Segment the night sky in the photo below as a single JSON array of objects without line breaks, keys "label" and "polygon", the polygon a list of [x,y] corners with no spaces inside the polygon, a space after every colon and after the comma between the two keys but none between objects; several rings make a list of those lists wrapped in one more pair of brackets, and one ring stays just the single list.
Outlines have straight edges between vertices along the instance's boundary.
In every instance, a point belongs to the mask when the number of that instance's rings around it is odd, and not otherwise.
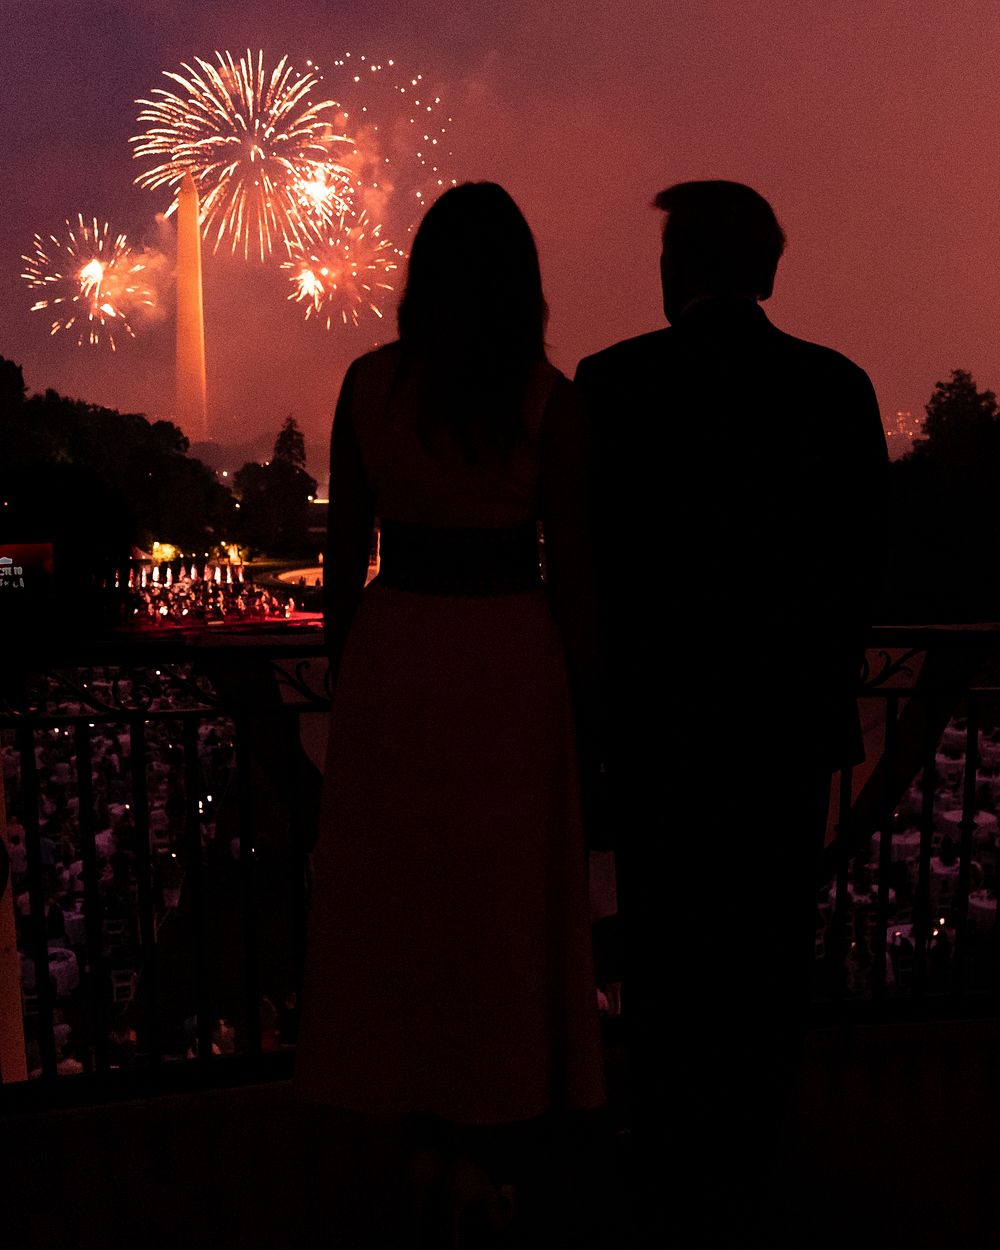
[{"label": "night sky", "polygon": [[[887,420],[899,408],[920,413],[936,381],[957,367],[971,370],[980,385],[1000,386],[996,344],[1000,162],[997,139],[1000,13],[994,0],[913,0],[909,3],[703,0],[501,0],[260,3],[256,0],[174,0],[169,4],[6,0],[0,7],[0,90],[5,121],[3,203],[0,215],[0,353],[22,363],[30,391],[47,388],[118,408],[169,418],[173,399],[173,322],[169,304],[115,354],[78,347],[65,334],[49,338],[46,314],[28,312],[33,297],[19,277],[34,231],[58,231],[67,216],[96,214],[138,241],[170,248],[170,230],[155,223],[169,196],[137,188],[128,137],[138,132],[136,97],[148,95],[163,70],[218,49],[262,49],[271,64],[286,51],[299,67],[311,58],[325,70],[346,51],[395,61],[405,72],[422,73],[454,117],[447,170],[455,179],[497,179],[517,198],[537,236],[550,309],[550,355],[568,373],[585,353],[662,324],[656,269],[660,215],[648,205],[658,189],[683,178],[722,177],[748,182],[771,200],[790,240],[768,312],[779,327],[843,350],[871,373]],[[287,279],[221,255],[204,259],[209,401],[217,439],[224,444],[275,431],[289,412],[301,421],[319,464],[339,383],[351,358],[392,334],[392,298],[386,322],[328,332],[286,301]]]}]

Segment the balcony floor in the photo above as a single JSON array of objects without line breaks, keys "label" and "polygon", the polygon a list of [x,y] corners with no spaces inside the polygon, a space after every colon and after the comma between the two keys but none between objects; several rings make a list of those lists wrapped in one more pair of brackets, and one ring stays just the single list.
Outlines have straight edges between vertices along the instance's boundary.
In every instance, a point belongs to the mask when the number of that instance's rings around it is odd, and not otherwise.
[{"label": "balcony floor", "polygon": [[[309,1227],[306,1174],[315,1157],[287,1081],[125,1103],[102,1108],[10,1116],[0,1137],[0,1168],[7,1200],[0,1209],[0,1244],[16,1250],[108,1250],[169,1247],[220,1250],[288,1250],[327,1245],[352,1250],[338,1230],[335,1199],[325,1198],[322,1228]],[[804,1194],[808,1216],[801,1243],[804,1250],[840,1247],[898,1250],[989,1250],[1000,1245],[1000,1025],[989,1021],[900,1025],[811,1032],[801,1102],[801,1176],[789,1179],[789,1192]],[[588,1237],[566,1234],[565,1247],[613,1250],[628,1245],[617,1214],[623,1209],[624,1154],[610,1130],[599,1183],[577,1187]]]}]

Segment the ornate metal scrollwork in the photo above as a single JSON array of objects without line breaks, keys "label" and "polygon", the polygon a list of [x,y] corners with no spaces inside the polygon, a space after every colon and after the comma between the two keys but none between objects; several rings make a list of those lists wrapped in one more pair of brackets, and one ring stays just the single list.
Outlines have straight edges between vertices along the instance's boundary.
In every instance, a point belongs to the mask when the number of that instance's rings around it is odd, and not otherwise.
[{"label": "ornate metal scrollwork", "polygon": [[861,677],[861,692],[865,693],[883,687],[897,677],[915,678],[915,671],[911,663],[916,657],[925,653],[926,647],[910,647],[895,657],[888,649],[881,648],[876,651],[880,667],[873,669],[869,651],[865,653]]},{"label": "ornate metal scrollwork", "polygon": [[[315,711],[328,710],[332,702],[332,671],[324,656],[300,658],[290,670],[287,661],[273,660],[272,667],[278,687],[291,691],[298,697],[291,702],[306,704]],[[321,662],[324,666],[321,690],[309,681],[310,670],[316,662]]]}]

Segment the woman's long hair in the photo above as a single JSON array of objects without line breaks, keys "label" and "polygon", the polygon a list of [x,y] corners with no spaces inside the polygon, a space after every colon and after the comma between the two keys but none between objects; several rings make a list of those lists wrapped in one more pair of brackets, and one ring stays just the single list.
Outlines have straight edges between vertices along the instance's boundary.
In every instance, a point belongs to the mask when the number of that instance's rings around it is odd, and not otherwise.
[{"label": "woman's long hair", "polygon": [[536,246],[527,222],[509,194],[495,182],[465,183],[446,191],[428,210],[413,240],[406,287],[398,312],[399,337],[406,355],[422,362],[424,380],[417,425],[423,443],[433,451],[447,435],[471,462],[508,455],[521,434],[523,401],[531,367],[545,356],[544,333],[547,316]]}]

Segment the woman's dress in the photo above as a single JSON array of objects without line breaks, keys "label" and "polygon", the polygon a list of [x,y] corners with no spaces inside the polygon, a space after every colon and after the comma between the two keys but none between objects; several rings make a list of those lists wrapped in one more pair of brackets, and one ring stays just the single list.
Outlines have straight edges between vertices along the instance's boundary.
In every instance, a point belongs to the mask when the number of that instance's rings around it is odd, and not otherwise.
[{"label": "woman's dress", "polygon": [[[494,593],[428,593],[370,583],[349,629],[336,680],[319,837],[316,849],[296,1083],[303,1097],[345,1109],[374,1113],[431,1112],[461,1123],[502,1123],[528,1119],[555,1107],[594,1107],[604,1098],[575,745],[565,654],[566,630],[556,630],[550,587]],[[540,368],[529,389],[524,438],[506,465],[469,466],[459,452],[430,455],[416,434],[416,393],[398,378],[400,350],[394,345],[356,361],[344,385],[335,423],[349,423],[334,440],[333,491],[367,493],[383,524],[383,568],[389,567],[392,523],[434,528],[435,532],[522,528],[547,513],[547,458],[559,480],[551,492],[557,497],[578,463],[573,424],[568,383],[548,365]],[[575,523],[568,515],[551,521],[554,532]],[[573,585],[567,585],[567,612],[573,612]]]}]

